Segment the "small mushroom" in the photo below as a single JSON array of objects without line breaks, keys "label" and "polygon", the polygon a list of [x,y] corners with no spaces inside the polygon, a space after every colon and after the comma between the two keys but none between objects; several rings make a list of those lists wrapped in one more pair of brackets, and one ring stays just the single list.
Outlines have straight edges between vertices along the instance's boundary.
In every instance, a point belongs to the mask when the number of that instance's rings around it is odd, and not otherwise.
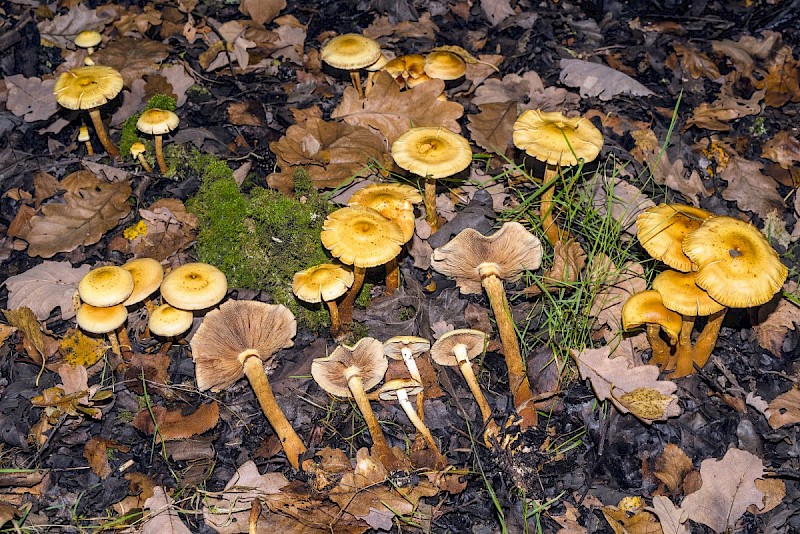
[{"label": "small mushroom", "polygon": [[121,304],[103,307],[93,306],[84,302],[78,309],[76,315],[77,324],[81,329],[94,334],[106,334],[109,340],[112,350],[116,355],[121,356],[121,350],[119,341],[116,334],[117,330],[122,327],[128,315],[125,307]]},{"label": "small mushroom", "polygon": [[177,128],[179,121],[178,115],[169,110],[153,108],[143,111],[136,124],[137,129],[141,132],[154,135],[156,158],[161,174],[166,174],[168,170],[165,160],[163,150],[163,136]]},{"label": "small mushroom", "polygon": [[123,87],[123,78],[117,70],[107,66],[83,66],[68,70],[60,75],[54,86],[54,92],[58,104],[68,109],[77,110],[87,110],[94,126],[98,138],[108,154],[114,159],[120,158],[120,153],[118,149],[108,136],[98,109],[115,97]]},{"label": "small mushroom", "polygon": [[88,54],[89,55],[93,54],[96,46],[99,45],[102,40],[102,35],[97,30],[85,30],[78,33],[74,39],[74,43],[77,47],[86,49]]},{"label": "small mushroom", "polygon": [[[681,330],[682,320],[680,315],[664,306],[659,292],[654,290],[646,290],[631,295],[625,302],[622,309],[622,322],[623,330],[629,330],[645,326],[648,340],[652,350],[650,364],[659,366],[663,369],[669,365],[670,361],[671,348],[676,344]],[[669,344],[662,339],[659,333],[663,330],[669,336]]]},{"label": "small mushroom", "polygon": [[161,285],[161,295],[166,302],[179,309],[186,310],[202,310],[215,305],[223,299],[227,291],[227,280],[223,272],[211,265],[200,262],[196,262],[183,265],[168,273],[164,278]]},{"label": "small mushroom", "polygon": [[[430,341],[424,338],[413,336],[395,336],[384,342],[384,352],[387,357],[397,360],[402,358],[412,378],[421,384],[424,384],[415,359],[417,357],[430,349]],[[423,407],[424,399],[424,391],[420,390],[416,397],[417,409],[420,418],[424,421],[424,411]]]},{"label": "small mushroom", "polygon": [[144,153],[146,150],[145,144],[140,141],[132,143],[130,150],[131,156],[138,160],[144,170],[149,173],[153,172],[152,168],[149,164],[144,157]]},{"label": "small mushroom", "polygon": [[383,347],[379,340],[367,337],[362,339],[353,347],[340,345],[327,357],[314,359],[311,366],[312,376],[319,386],[330,394],[341,397],[353,397],[363,417],[372,438],[374,451],[385,468],[390,471],[401,469],[402,464],[392,451],[384,435],[377,418],[372,409],[366,392],[376,386],[382,379],[388,367],[388,361],[383,352]]},{"label": "small mushroom", "polygon": [[306,448],[278,405],[267,378],[264,363],[274,367],[273,357],[279,350],[293,346],[293,338],[296,333],[296,322],[293,314],[286,307],[253,301],[228,301],[207,315],[190,342],[196,367],[196,377],[199,391],[219,391],[230,386],[243,376],[247,377],[265,415],[278,437],[289,462],[295,469],[299,468],[299,456],[306,452]]},{"label": "small mushroom", "polygon": [[149,316],[148,327],[149,331],[153,334],[164,337],[172,337],[181,335],[191,328],[193,321],[193,313],[189,311],[175,308],[168,304],[163,304],[153,309]]},{"label": "small mushroom", "polygon": [[447,81],[456,80],[463,77],[466,73],[466,62],[458,55],[448,51],[439,50],[428,53],[425,57],[423,69],[425,73],[431,78]]},{"label": "small mushroom", "polygon": [[529,382],[503,284],[504,280],[512,282],[519,280],[524,271],[538,269],[541,263],[542,251],[540,240],[517,222],[507,222],[494,234],[485,237],[471,227],[461,232],[447,244],[434,250],[431,263],[433,269],[454,279],[463,294],[476,294],[485,289],[493,312],[503,347],[505,360],[508,371],[509,385],[517,412],[523,418],[522,427],[534,426],[538,422]]},{"label": "small mushroom", "polygon": [[402,88],[410,88],[414,86],[418,80],[426,81],[431,78],[424,72],[425,56],[418,54],[409,54],[396,57],[384,65],[383,70],[390,74],[398,85]]},{"label": "small mushroom", "polygon": [[87,156],[94,156],[94,151],[88,129],[87,125],[80,125],[79,131],[77,140],[84,143],[87,151]]},{"label": "small mushroom", "polygon": [[468,141],[462,136],[443,127],[417,127],[409,130],[397,138],[392,145],[391,150],[392,156],[398,166],[416,175],[424,178],[424,203],[426,211],[426,220],[434,232],[438,227],[438,221],[435,200],[437,179],[449,177],[468,168],[472,160],[472,152]]},{"label": "small mushroom", "polygon": [[[83,310],[89,321],[100,321],[104,329],[107,320],[115,321],[120,317],[118,312],[104,309],[118,306],[129,297],[135,286],[132,275],[126,270],[116,266],[104,266],[91,270],[79,281],[78,292],[80,299],[88,307]],[[86,328],[86,330],[95,333],[107,333],[113,351],[121,357],[122,353],[116,331],[119,330],[124,345],[130,346],[125,328],[121,328],[127,316],[127,310],[121,321],[111,330],[96,331]]]},{"label": "small mushroom", "polygon": [[651,257],[662,261],[670,267],[682,272],[688,272],[692,270],[692,261],[682,252],[682,244],[685,237],[700,227],[703,221],[714,215],[710,212],[691,206],[676,204],[660,204],[642,212],[637,219],[637,237],[642,246]]},{"label": "small mushroom", "polygon": [[298,272],[293,276],[292,289],[295,295],[303,301],[312,303],[325,302],[329,310],[331,321],[330,331],[332,336],[338,335],[340,329],[339,314],[336,299],[344,295],[354,282],[354,276],[352,271],[342,266],[328,263],[315,266]]},{"label": "small mushroom", "polygon": [[364,99],[364,94],[360,78],[359,69],[368,67],[380,60],[382,54],[378,42],[361,34],[347,33],[332,38],[320,49],[320,59],[324,62],[335,68],[349,71],[353,85],[357,92],[359,99]]}]

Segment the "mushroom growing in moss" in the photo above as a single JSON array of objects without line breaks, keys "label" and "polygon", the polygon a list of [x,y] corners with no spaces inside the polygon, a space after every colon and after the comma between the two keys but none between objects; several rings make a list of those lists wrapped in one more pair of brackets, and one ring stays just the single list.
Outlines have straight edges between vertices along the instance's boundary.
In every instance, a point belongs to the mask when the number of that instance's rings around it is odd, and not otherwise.
[{"label": "mushroom growing in moss", "polygon": [[344,295],[354,282],[354,273],[340,265],[327,263],[311,267],[295,274],[292,281],[292,290],[299,299],[311,303],[325,302],[329,310],[331,321],[330,331],[332,336],[338,335],[340,328],[339,314],[336,299]]},{"label": "mushroom growing in moss", "polygon": [[145,144],[140,141],[137,141],[131,144],[130,151],[132,157],[138,160],[144,170],[149,173],[153,172],[152,168],[144,157],[144,153],[146,150]]},{"label": "mushroom growing in moss", "polygon": [[177,128],[179,121],[178,115],[172,111],[162,109],[152,108],[144,111],[140,116],[136,124],[137,129],[141,132],[154,135],[156,158],[161,174],[166,174],[168,170],[164,156],[163,149],[163,136]]}]

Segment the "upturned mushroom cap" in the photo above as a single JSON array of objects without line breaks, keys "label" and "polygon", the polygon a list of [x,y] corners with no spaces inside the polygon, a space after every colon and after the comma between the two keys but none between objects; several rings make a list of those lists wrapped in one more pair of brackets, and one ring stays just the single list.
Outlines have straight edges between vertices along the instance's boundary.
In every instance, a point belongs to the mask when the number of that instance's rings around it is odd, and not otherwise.
[{"label": "upturned mushroom cap", "polygon": [[119,304],[113,306],[101,307],[92,306],[84,302],[79,308],[76,314],[77,323],[80,328],[91,333],[102,334],[114,331],[124,323],[127,317],[127,310],[123,305]]},{"label": "upturned mushroom cap", "polygon": [[394,159],[398,166],[419,176],[437,179],[451,176],[467,168],[472,160],[472,151],[466,138],[443,127],[418,127],[411,129],[398,137],[392,145],[391,152]]},{"label": "upturned mushroom cap", "polygon": [[164,277],[161,286],[161,295],[167,302],[177,308],[185,310],[199,310],[213,306],[223,299],[227,291],[227,280],[224,273],[212,265],[200,262],[196,262],[183,265],[173,270]]},{"label": "upturned mushroom cap", "polygon": [[196,380],[200,391],[210,390],[217,391],[227,388],[243,376],[244,368],[239,356],[245,353],[256,355],[263,361],[269,363],[275,353],[282,349],[293,346],[293,339],[296,333],[296,322],[291,310],[281,305],[273,305],[255,301],[229,301],[207,314],[190,343],[196,368]]},{"label": "upturned mushroom cap", "polygon": [[418,190],[405,184],[387,183],[385,184],[371,184],[354,193],[349,200],[349,206],[361,205],[375,210],[388,219],[396,223],[402,229],[404,242],[408,242],[413,235],[415,227],[413,205],[422,202],[422,197]]},{"label": "upturned mushroom cap", "polygon": [[314,266],[298,272],[293,276],[292,289],[295,295],[304,302],[317,303],[322,301],[331,302],[344,294],[353,283],[354,276],[352,271],[339,265],[328,263]]},{"label": "upturned mushroom cap", "polygon": [[163,279],[164,273],[163,268],[159,262],[155,259],[142,257],[129,261],[121,267],[129,272],[132,276],[134,283],[134,288],[131,294],[122,304],[126,307],[142,301],[159,288]]},{"label": "upturned mushroom cap", "polygon": [[335,68],[347,70],[355,70],[367,67],[377,62],[381,56],[381,49],[377,41],[360,34],[349,33],[340,35],[332,38],[323,46],[320,52],[320,59]]},{"label": "upturned mushroom cap", "polygon": [[588,119],[581,117],[567,117],[559,112],[545,112],[538,110],[527,110],[521,114],[514,124],[513,142],[515,146],[536,159],[549,164],[567,166],[576,165],[579,159],[589,162],[595,159],[603,146],[603,135]]},{"label": "upturned mushroom cap", "polygon": [[704,317],[720,311],[725,307],[714,299],[705,291],[696,285],[696,272],[684,273],[670,270],[661,273],[655,277],[651,286],[659,293],[664,306],[682,315],[690,317]]},{"label": "upturned mushroom cap", "polygon": [[341,397],[353,397],[348,385],[348,378],[357,375],[362,379],[364,391],[368,391],[377,385],[383,378],[388,367],[388,360],[384,354],[382,343],[374,338],[365,337],[354,346],[339,345],[328,357],[314,359],[311,368],[312,376],[322,389],[333,395]]},{"label": "upturned mushroom cap", "polygon": [[712,298],[729,307],[743,308],[760,305],[769,301],[782,287],[788,274],[788,269],[781,262],[777,254],[760,231],[750,224],[727,216],[720,216],[706,219],[700,227],[685,238],[683,244],[683,251],[698,267],[696,284],[706,290]]},{"label": "upturned mushroom cap", "polygon": [[104,266],[90,271],[79,281],[78,292],[82,301],[93,306],[102,307],[114,306],[123,302],[130,296],[134,288],[134,280],[130,272],[120,267],[114,266]]},{"label": "upturned mushroom cap", "polygon": [[175,308],[168,304],[162,304],[154,309],[149,319],[148,325],[151,332],[156,335],[166,337],[177,336],[184,333],[191,328],[193,320],[193,316],[192,312]]},{"label": "upturned mushroom cap", "polygon": [[486,236],[471,228],[465,229],[446,244],[434,250],[431,259],[431,268],[454,279],[463,294],[477,294],[483,291],[481,279],[494,273],[500,279],[513,282],[519,279],[524,271],[538,269],[541,264],[542,248],[539,239],[517,222],[507,222],[494,234]]},{"label": "upturned mushroom cap", "polygon": [[660,204],[642,212],[637,218],[637,236],[644,249],[654,258],[662,261],[671,268],[684,272],[692,271],[692,261],[683,253],[682,246],[684,238],[699,227],[703,221],[711,217],[713,213],[691,206],[675,204]]},{"label": "upturned mushroom cap", "polygon": [[424,65],[424,71],[429,77],[446,81],[455,80],[464,76],[466,72],[466,63],[461,57],[451,52],[445,51],[433,51],[425,56]]},{"label": "upturned mushroom cap", "polygon": [[410,80],[415,80],[423,77],[426,79],[430,78],[424,73],[425,57],[419,54],[407,54],[395,58],[384,65],[383,69],[391,75],[400,86],[409,85]]},{"label": "upturned mushroom cap", "polygon": [[442,335],[433,345],[430,350],[430,354],[433,361],[440,365],[447,366],[455,366],[460,364],[456,356],[457,346],[466,352],[466,356],[469,360],[479,355],[484,351],[488,335],[482,331],[471,329],[456,329]]},{"label": "upturned mushroom cap", "polygon": [[179,121],[178,115],[171,111],[161,109],[153,108],[144,111],[139,118],[136,125],[137,129],[144,133],[158,135],[162,135],[168,133],[177,128]]},{"label": "upturned mushroom cap", "polygon": [[398,400],[398,390],[405,390],[407,395],[410,396],[416,395],[423,391],[423,386],[417,381],[411,378],[400,378],[387,381],[379,389],[378,396],[381,400],[390,401]]},{"label": "upturned mushroom cap", "polygon": [[123,86],[123,79],[120,73],[111,66],[90,66],[76,67],[61,74],[55,83],[54,90],[58,104],[66,108],[74,110],[84,110],[104,105],[110,100],[117,96]]},{"label": "upturned mushroom cap", "polygon": [[677,313],[667,308],[662,301],[661,294],[655,290],[646,290],[634,294],[625,301],[622,310],[622,322],[623,330],[629,330],[649,324],[657,324],[665,331],[672,340],[677,340],[681,329],[682,317]]},{"label": "upturned mushroom cap", "polygon": [[396,336],[389,339],[384,342],[384,353],[390,358],[397,360],[403,360],[402,349],[407,348],[413,355],[417,355],[429,350],[431,345],[429,340],[416,336]]},{"label": "upturned mushroom cap", "polygon": [[404,243],[403,234],[399,226],[373,209],[355,205],[342,208],[329,214],[324,222],[320,237],[324,246],[343,263],[357,267],[366,268],[385,264],[399,254]]},{"label": "upturned mushroom cap", "polygon": [[91,48],[96,46],[100,43],[102,39],[102,35],[98,31],[92,30],[84,30],[77,34],[74,40],[75,46],[82,48]]}]

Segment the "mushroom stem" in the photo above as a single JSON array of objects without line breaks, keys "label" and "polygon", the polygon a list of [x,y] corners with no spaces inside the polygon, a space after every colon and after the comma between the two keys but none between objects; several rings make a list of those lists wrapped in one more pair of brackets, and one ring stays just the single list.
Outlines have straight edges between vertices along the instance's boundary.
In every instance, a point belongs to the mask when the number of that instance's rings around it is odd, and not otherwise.
[{"label": "mushroom stem", "polygon": [[426,220],[431,228],[431,232],[437,231],[438,227],[438,219],[436,207],[436,180],[430,176],[426,176],[424,186],[424,205],[426,212]]},{"label": "mushroom stem", "polygon": [[88,111],[98,138],[108,154],[114,159],[118,159],[120,157],[120,153],[116,145],[110,139],[104,126],[98,107],[88,109]]},{"label": "mushroom stem", "polygon": [[[422,378],[412,352],[409,348],[403,347],[401,350],[401,354],[411,377],[422,385],[423,383]],[[424,389],[416,395],[416,408],[420,420],[424,421]]]},{"label": "mushroom stem", "polygon": [[325,301],[328,308],[330,314],[331,322],[330,332],[332,336],[337,336],[340,330],[339,310],[336,301],[332,300],[333,301]]},{"label": "mushroom stem", "polygon": [[406,390],[402,389],[397,391],[397,399],[407,416],[418,432],[426,442],[431,450],[434,452],[437,458],[436,464],[443,466],[447,463],[440,451],[430,431],[419,417],[409,399]]},{"label": "mushroom stem", "polygon": [[456,349],[456,356],[459,362],[459,368],[467,383],[470,390],[475,398],[481,412],[482,418],[485,423],[491,419],[491,409],[484,395],[481,390],[471,366],[471,362],[467,359],[465,355],[459,353],[458,349]]},{"label": "mushroom stem", "polygon": [[154,172],[152,168],[146,160],[143,154],[138,154],[137,158],[142,167],[146,172],[150,173]]},{"label": "mushroom stem", "polygon": [[107,333],[107,335],[111,346],[112,352],[121,358],[122,356],[119,342],[115,331],[111,331]]},{"label": "mushroom stem", "polygon": [[400,277],[399,270],[399,265],[396,257],[385,264],[385,287],[384,294],[388,296],[393,294],[399,287],[399,281]]},{"label": "mushroom stem", "polygon": [[347,292],[339,307],[339,319],[342,326],[352,323],[353,310],[355,301],[363,285],[367,268],[355,266],[353,268],[354,280],[352,285]]},{"label": "mushroom stem", "polygon": [[238,356],[244,367],[244,373],[249,380],[264,414],[278,437],[289,462],[295,470],[299,468],[299,456],[306,452],[306,448],[278,405],[270,386],[261,360],[254,351],[246,351]]},{"label": "mushroom stem", "polygon": [[86,140],[88,141],[85,141],[85,146],[87,151],[87,155],[89,156],[93,156],[94,155],[94,151],[93,146],[90,140]]},{"label": "mushroom stem", "polygon": [[727,311],[727,307],[708,317],[707,323],[698,337],[694,346],[692,359],[694,364],[699,368],[703,368],[707,362],[716,344],[718,334]]},{"label": "mushroom stem", "polygon": [[652,355],[650,359],[649,364],[658,366],[664,370],[669,362],[671,347],[661,338],[660,333],[661,328],[660,325],[654,323],[652,324],[647,324],[646,327],[647,338],[652,350]]},{"label": "mushroom stem", "polygon": [[680,378],[694,372],[692,350],[691,335],[695,322],[695,318],[690,316],[682,316],[682,324],[675,352],[673,356],[675,366],[674,370],[669,376],[670,379]]},{"label": "mushroom stem", "polygon": [[562,240],[562,233],[555,221],[553,215],[553,200],[555,188],[555,180],[558,175],[559,165],[547,163],[543,183],[545,185],[550,184],[542,194],[540,205],[540,215],[543,230],[548,241],[551,245],[555,245],[555,243]]},{"label": "mushroom stem", "polygon": [[482,273],[482,284],[487,294],[495,319],[503,347],[505,361],[507,366],[509,385],[513,398],[515,408],[522,419],[521,425],[523,429],[537,424],[538,419],[528,378],[522,357],[514,324],[511,318],[510,309],[503,286],[503,281],[493,273],[486,274]]},{"label": "mushroom stem", "polygon": [[359,100],[364,99],[364,92],[361,83],[360,74],[358,70],[355,70],[350,72],[351,79],[352,83],[358,94]]},{"label": "mushroom stem", "polygon": [[377,418],[375,415],[364,389],[361,377],[356,372],[347,377],[348,386],[367,426],[373,443],[373,448],[378,455],[379,459],[386,469],[390,471],[395,470],[397,466],[397,461],[383,433]]},{"label": "mushroom stem", "polygon": [[163,136],[158,134],[157,133],[154,137],[155,150],[157,162],[161,173],[163,175],[167,174],[168,168],[164,157],[163,148]]}]

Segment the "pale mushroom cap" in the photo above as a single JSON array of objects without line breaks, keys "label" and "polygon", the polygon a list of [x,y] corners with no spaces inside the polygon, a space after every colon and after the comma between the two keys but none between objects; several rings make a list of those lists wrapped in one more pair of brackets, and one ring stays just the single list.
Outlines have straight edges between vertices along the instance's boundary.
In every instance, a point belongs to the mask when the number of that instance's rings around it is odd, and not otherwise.
[{"label": "pale mushroom cap", "polygon": [[84,30],[77,34],[74,40],[75,45],[81,48],[89,48],[97,46],[102,41],[102,36],[99,31],[91,30]]},{"label": "pale mushroom cap", "polygon": [[227,388],[243,376],[244,369],[239,357],[243,353],[257,356],[263,361],[270,363],[279,350],[293,346],[293,339],[296,333],[296,321],[291,311],[282,305],[275,305],[254,301],[228,301],[206,315],[190,343],[196,368],[196,380],[200,391],[210,390],[217,391]]},{"label": "pale mushroom cap", "polygon": [[542,250],[540,240],[517,222],[507,222],[494,234],[486,236],[471,228],[467,228],[454,237],[451,241],[433,251],[431,258],[431,268],[454,279],[463,294],[475,294],[483,292],[481,279],[491,273],[503,280],[512,282],[518,280],[524,271],[537,269],[541,266]]},{"label": "pale mushroom cap", "polygon": [[451,52],[445,51],[433,51],[425,56],[424,67],[424,71],[429,77],[446,81],[453,80],[463,77],[466,72],[466,63],[461,57]]},{"label": "pale mushroom cap", "polygon": [[333,264],[320,264],[295,273],[292,282],[292,289],[295,295],[301,300],[312,303],[317,303],[323,301],[332,301],[344,294],[354,281],[354,275],[352,271],[341,266]]},{"label": "pale mushroom cap", "polygon": [[163,279],[164,273],[163,268],[159,262],[152,258],[142,258],[132,259],[121,267],[130,273],[134,281],[134,288],[131,294],[122,304],[128,306],[142,301],[159,288]]},{"label": "pale mushroom cap", "polygon": [[403,234],[399,226],[372,209],[361,206],[348,206],[330,213],[324,222],[320,237],[323,244],[333,255],[346,264],[364,268],[382,265],[394,258],[399,254],[404,243]]},{"label": "pale mushroom cap", "polygon": [[127,310],[123,305],[119,304],[112,306],[100,307],[93,306],[84,302],[77,310],[76,317],[78,326],[83,330],[91,333],[102,334],[113,331],[120,327],[125,321],[127,317]]},{"label": "pale mushroom cap", "polygon": [[354,193],[349,200],[349,205],[359,205],[374,209],[388,219],[398,224],[403,233],[404,242],[408,242],[413,236],[415,225],[413,205],[422,202],[422,195],[414,188],[404,184],[388,183],[386,184],[371,184]]},{"label": "pale mushroom cap", "polygon": [[132,144],[130,148],[130,152],[133,157],[136,158],[141,154],[142,154],[147,150],[143,142],[137,141]]},{"label": "pale mushroom cap", "polygon": [[227,291],[227,281],[224,273],[214,266],[200,262],[183,265],[173,270],[164,277],[161,286],[161,295],[167,302],[177,308],[187,310],[199,310],[213,306],[223,299]]},{"label": "pale mushroom cap", "polygon": [[409,84],[409,80],[415,80],[421,78],[429,79],[424,70],[425,62],[425,56],[418,54],[410,54],[397,57],[384,65],[383,69],[391,75],[400,86]]},{"label": "pale mushroom cap", "polygon": [[117,70],[111,67],[94,65],[73,68],[61,74],[55,83],[54,90],[58,104],[66,108],[74,110],[84,110],[104,105],[110,100],[117,96],[123,86],[123,78]]},{"label": "pale mushroom cap", "polygon": [[114,306],[123,302],[129,297],[134,288],[134,280],[131,274],[123,268],[115,266],[104,266],[89,271],[81,280],[78,287],[79,295],[82,301],[93,306],[102,307]]},{"label": "pale mushroom cap", "polygon": [[692,271],[692,261],[683,253],[682,244],[685,237],[699,227],[705,219],[712,217],[713,213],[691,206],[675,204],[660,204],[642,212],[637,218],[637,236],[644,249],[654,258],[662,261],[671,268],[684,272]]},{"label": "pale mushroom cap", "polygon": [[660,293],[655,290],[646,290],[631,295],[625,302],[622,309],[622,320],[623,330],[628,330],[640,327],[647,324],[656,324],[661,326],[673,340],[678,339],[682,322],[682,316],[664,306]]},{"label": "pale mushroom cap", "polygon": [[429,340],[416,336],[396,336],[389,339],[384,342],[384,353],[390,358],[397,360],[403,360],[401,349],[405,348],[409,349],[415,356],[424,352],[430,349],[431,344]]},{"label": "pale mushroom cap", "polygon": [[652,285],[653,289],[660,293],[662,302],[667,308],[685,316],[697,317],[707,316],[722,310],[724,306],[711,297],[708,293],[696,285],[696,272],[684,273],[670,270],[661,273],[654,278]]},{"label": "pale mushroom cap", "polygon": [[139,118],[136,125],[137,129],[144,133],[158,135],[162,135],[168,133],[177,128],[179,121],[178,115],[169,110],[153,108],[144,111]]},{"label": "pale mushroom cap", "polygon": [[377,62],[381,56],[381,49],[377,41],[360,34],[349,33],[340,35],[332,38],[323,46],[320,52],[320,59],[335,68],[347,70],[355,70],[367,67]]},{"label": "pale mushroom cap", "polygon": [[423,388],[422,384],[412,378],[400,378],[387,381],[379,389],[378,395],[381,400],[390,401],[398,400],[398,391],[405,390],[407,395],[410,396],[416,395],[422,392]]},{"label": "pale mushroom cap", "polygon": [[148,325],[151,332],[156,335],[166,337],[176,336],[185,332],[191,328],[193,320],[193,316],[192,312],[175,308],[168,304],[162,304],[154,309],[149,319]]},{"label": "pale mushroom cap", "polygon": [[449,366],[455,366],[459,364],[455,354],[456,346],[460,345],[464,347],[468,359],[471,359],[483,353],[488,338],[487,334],[481,331],[472,329],[456,329],[444,334],[432,345],[430,354],[433,361],[440,365]]},{"label": "pale mushroom cap", "polygon": [[387,63],[389,62],[389,58],[382,53],[381,54],[377,61],[364,68],[368,71],[372,72],[376,72],[384,68]]},{"label": "pale mushroom cap", "polygon": [[437,179],[451,176],[467,168],[472,160],[472,151],[466,138],[443,127],[417,127],[409,130],[397,138],[392,145],[391,150],[392,156],[398,166],[419,176]]},{"label": "pale mushroom cap", "polygon": [[730,217],[718,216],[706,220],[700,227],[685,238],[683,244],[683,251],[698,267],[696,283],[705,290],[716,300],[728,307],[744,308],[763,304],[769,301],[782,287],[788,274],[788,268],[780,262],[778,255],[760,231],[750,224]]},{"label": "pale mushroom cap", "polygon": [[529,155],[548,164],[566,166],[576,165],[579,159],[589,162],[598,156],[604,142],[602,133],[587,119],[582,117],[567,117],[559,112],[545,112],[538,110],[527,110],[521,114],[514,124],[513,142],[516,147],[523,150]]},{"label": "pale mushroom cap", "polygon": [[375,338],[363,338],[353,347],[342,345],[338,346],[328,357],[314,359],[311,368],[312,376],[322,389],[333,395],[350,398],[352,394],[348,386],[348,375],[356,372],[363,382],[364,391],[368,391],[377,385],[382,379],[388,367],[388,360],[383,351],[383,345]]},{"label": "pale mushroom cap", "polygon": [[85,142],[90,140],[90,136],[89,134],[88,127],[84,125],[83,125],[79,128],[78,141],[81,142]]}]

